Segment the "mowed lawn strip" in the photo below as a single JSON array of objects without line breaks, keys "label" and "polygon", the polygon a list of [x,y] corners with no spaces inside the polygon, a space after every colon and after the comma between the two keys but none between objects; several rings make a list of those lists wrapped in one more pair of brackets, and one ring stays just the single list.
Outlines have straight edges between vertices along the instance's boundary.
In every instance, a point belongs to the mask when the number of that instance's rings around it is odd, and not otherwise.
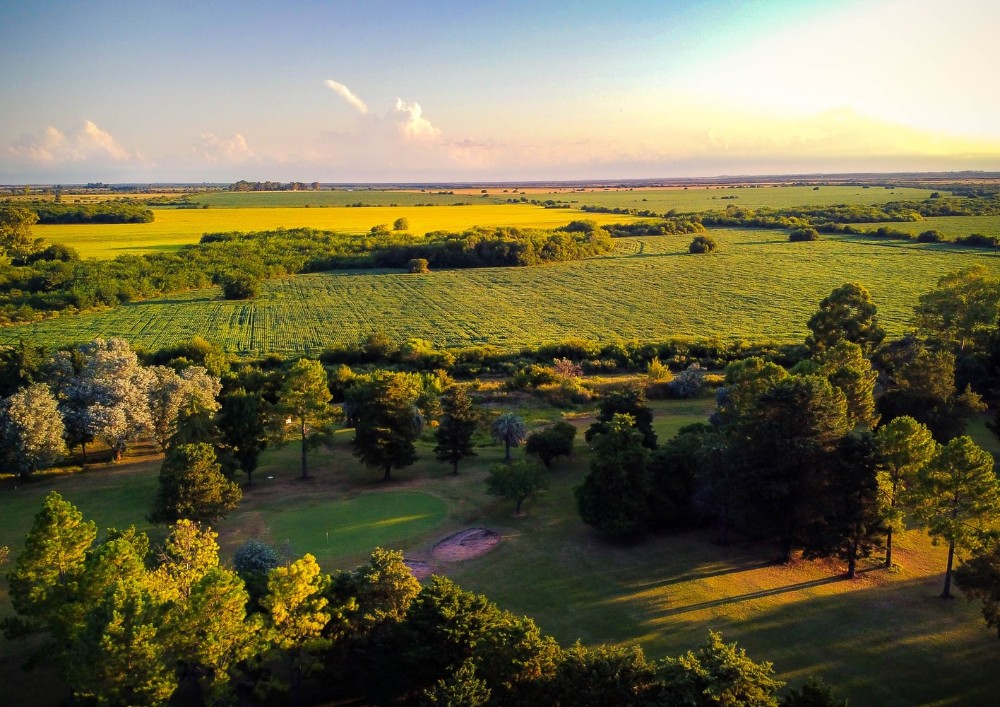
[{"label": "mowed lawn strip", "polygon": [[671,338],[799,341],[807,334],[806,322],[822,298],[844,282],[860,282],[869,288],[879,309],[880,321],[892,337],[906,332],[919,295],[932,289],[941,275],[979,263],[1000,270],[1000,259],[992,251],[854,237],[831,237],[809,243],[789,243],[784,231],[713,229],[720,250],[707,256],[687,253],[688,236],[670,236],[618,239],[615,252],[609,256],[537,267],[445,270],[422,274],[382,271],[342,271],[297,276],[266,282],[263,296],[254,302],[223,301],[217,288],[125,305],[106,312],[56,318],[30,325],[0,328],[0,343],[14,344],[21,338],[53,347],[100,337],[123,336],[136,345],[153,350],[200,335],[230,351],[257,356],[273,353],[316,355],[327,347],[354,343],[377,329],[399,342],[418,337],[440,346],[494,345],[511,350],[574,336],[606,342],[635,339],[645,341]]}]

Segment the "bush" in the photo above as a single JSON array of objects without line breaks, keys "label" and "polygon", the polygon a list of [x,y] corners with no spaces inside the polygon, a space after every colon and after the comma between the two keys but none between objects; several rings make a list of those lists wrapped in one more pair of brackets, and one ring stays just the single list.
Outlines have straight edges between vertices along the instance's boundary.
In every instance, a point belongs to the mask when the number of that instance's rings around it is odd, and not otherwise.
[{"label": "bush", "polygon": [[711,237],[698,235],[693,239],[689,246],[689,252],[693,254],[714,252],[717,248],[717,243]]},{"label": "bush", "polygon": [[916,241],[923,243],[934,243],[943,242],[946,240],[943,234],[936,230],[929,230],[921,233],[917,236]]},{"label": "bush", "polygon": [[1000,238],[975,233],[965,237],[960,237],[955,239],[955,244],[970,247],[997,248],[1000,244]]},{"label": "bush", "polygon": [[407,271],[410,273],[429,273],[429,267],[428,260],[423,258],[415,258],[408,261],[407,266]]},{"label": "bush", "polygon": [[261,281],[256,277],[247,273],[230,273],[223,276],[220,283],[222,287],[224,298],[228,300],[242,300],[253,299],[260,295],[261,291]]},{"label": "bush", "polygon": [[790,242],[818,241],[820,237],[818,231],[814,228],[799,228],[791,231],[789,238]]},{"label": "bush", "polygon": [[410,223],[408,219],[404,217],[400,217],[393,222],[393,230],[398,231],[407,231],[410,227]]},{"label": "bush", "polygon": [[696,396],[702,389],[706,371],[698,363],[693,363],[686,369],[678,374],[666,385],[671,396],[675,398],[688,398]]}]

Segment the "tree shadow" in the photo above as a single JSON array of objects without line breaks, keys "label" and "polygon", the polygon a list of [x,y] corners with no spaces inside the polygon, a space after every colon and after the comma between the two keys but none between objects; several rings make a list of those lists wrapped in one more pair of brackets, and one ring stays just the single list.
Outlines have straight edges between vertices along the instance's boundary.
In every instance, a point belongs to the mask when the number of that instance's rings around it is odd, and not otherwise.
[{"label": "tree shadow", "polygon": [[[730,604],[772,596],[812,588],[847,580],[845,575],[835,575],[829,577],[768,589],[687,605],[664,610],[660,612],[660,616],[671,616],[723,606]],[[725,574],[723,571],[717,574]]]}]

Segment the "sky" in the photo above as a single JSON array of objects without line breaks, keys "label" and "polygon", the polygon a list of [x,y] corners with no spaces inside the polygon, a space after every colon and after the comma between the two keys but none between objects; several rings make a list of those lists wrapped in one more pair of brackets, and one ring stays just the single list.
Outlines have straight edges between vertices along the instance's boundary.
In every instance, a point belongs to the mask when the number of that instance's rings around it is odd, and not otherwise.
[{"label": "sky", "polygon": [[833,172],[1000,170],[999,3],[994,0],[669,0],[452,2],[429,0],[147,2],[0,0],[0,183],[311,181],[330,182],[400,182],[624,179]]}]

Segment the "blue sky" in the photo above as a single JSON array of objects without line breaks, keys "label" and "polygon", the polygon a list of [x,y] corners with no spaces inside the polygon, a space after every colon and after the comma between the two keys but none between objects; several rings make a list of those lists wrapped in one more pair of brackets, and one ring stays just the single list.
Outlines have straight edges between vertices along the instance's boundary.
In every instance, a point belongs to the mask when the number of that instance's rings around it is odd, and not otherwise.
[{"label": "blue sky", "polygon": [[304,180],[308,181],[399,181],[623,178],[863,170],[1000,169],[1000,98],[993,75],[1000,64],[1000,46],[991,35],[1000,24],[1000,5],[989,0],[956,0],[945,5],[925,0],[701,2],[205,2],[3,2],[0,30],[0,182]]}]

